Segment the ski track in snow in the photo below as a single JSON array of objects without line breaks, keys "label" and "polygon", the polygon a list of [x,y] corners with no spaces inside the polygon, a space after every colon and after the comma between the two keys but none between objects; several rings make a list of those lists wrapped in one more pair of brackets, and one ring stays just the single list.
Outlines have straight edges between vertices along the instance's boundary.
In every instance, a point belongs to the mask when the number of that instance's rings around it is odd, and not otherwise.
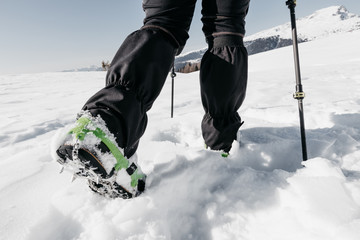
[{"label": "ski track in snow", "polygon": [[304,102],[308,151],[311,159],[302,166],[297,104],[292,98],[295,83],[291,47],[284,48],[251,56],[249,60],[249,76],[248,95],[239,113],[246,122],[241,129],[241,142],[234,142],[230,156],[224,160],[218,152],[204,150],[200,127],[203,112],[200,100],[198,73],[178,74],[175,87],[175,118],[170,119],[170,80],[165,85],[163,91],[149,113],[149,124],[138,151],[139,163],[148,175],[147,191],[139,197],[131,200],[105,199],[89,191],[84,181],[80,180],[70,184],[71,173],[58,174],[58,164],[53,161],[50,153],[51,139],[60,131],[71,123],[84,102],[104,85],[105,72],[75,73],[49,73],[0,76],[1,123],[0,144],[0,239],[222,239],[335,239],[356,240],[360,233],[360,67],[360,49],[354,49],[360,36],[358,31],[300,44],[300,56],[304,89],[307,95]]}]

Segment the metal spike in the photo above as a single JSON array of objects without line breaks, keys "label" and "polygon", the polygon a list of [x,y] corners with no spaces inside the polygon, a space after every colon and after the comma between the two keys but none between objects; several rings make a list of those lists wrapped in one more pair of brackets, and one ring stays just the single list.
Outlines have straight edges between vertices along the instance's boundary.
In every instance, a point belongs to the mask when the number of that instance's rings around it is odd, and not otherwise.
[{"label": "metal spike", "polygon": [[75,173],[72,175],[71,182],[74,182],[75,181],[77,177],[76,173]]},{"label": "metal spike", "polygon": [[64,166],[61,166],[59,174],[63,173],[64,169]]},{"label": "metal spike", "polygon": [[56,160],[58,161],[57,162],[61,164],[64,164],[65,162],[66,161],[60,158]]},{"label": "metal spike", "polygon": [[96,183],[99,184],[99,177],[97,175],[96,179]]}]

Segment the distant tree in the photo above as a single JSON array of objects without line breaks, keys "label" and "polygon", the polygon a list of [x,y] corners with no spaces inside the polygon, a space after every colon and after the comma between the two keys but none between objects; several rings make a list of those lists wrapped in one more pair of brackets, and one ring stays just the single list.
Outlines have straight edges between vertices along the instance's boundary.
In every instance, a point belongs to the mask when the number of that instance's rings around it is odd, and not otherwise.
[{"label": "distant tree", "polygon": [[198,63],[193,63],[190,67],[190,72],[194,72],[199,70]]},{"label": "distant tree", "polygon": [[199,71],[200,67],[200,63],[197,63],[195,66],[194,72],[195,71]]},{"label": "distant tree", "polygon": [[179,69],[178,68],[178,72],[185,73],[190,73],[195,71],[199,71],[200,67],[200,62],[196,63],[192,63],[188,62],[183,68]]},{"label": "distant tree", "polygon": [[104,62],[106,61],[102,61],[102,68],[105,72],[106,71],[110,68],[110,64],[109,61]]},{"label": "distant tree", "polygon": [[184,68],[183,73],[190,73],[192,64],[190,62],[186,64]]}]

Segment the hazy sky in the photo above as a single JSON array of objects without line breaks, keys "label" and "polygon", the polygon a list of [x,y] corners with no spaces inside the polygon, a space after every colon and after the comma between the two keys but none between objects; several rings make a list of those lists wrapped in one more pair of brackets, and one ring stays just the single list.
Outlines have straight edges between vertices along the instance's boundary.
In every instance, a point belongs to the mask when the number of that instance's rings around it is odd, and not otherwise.
[{"label": "hazy sky", "polygon": [[[111,60],[121,43],[128,34],[141,27],[144,15],[141,0],[11,0],[0,0],[0,74],[27,73],[53,71],[58,71],[100,64],[102,60]],[[247,20],[247,35],[251,34],[289,21],[289,11],[285,5],[286,0],[252,0]],[[345,5],[349,11],[360,15],[360,0],[297,0],[296,17],[302,17],[308,15],[321,8],[336,5]],[[200,17],[201,0],[199,0],[197,6],[190,32],[190,38],[184,52],[205,47],[204,38],[202,34]]]}]

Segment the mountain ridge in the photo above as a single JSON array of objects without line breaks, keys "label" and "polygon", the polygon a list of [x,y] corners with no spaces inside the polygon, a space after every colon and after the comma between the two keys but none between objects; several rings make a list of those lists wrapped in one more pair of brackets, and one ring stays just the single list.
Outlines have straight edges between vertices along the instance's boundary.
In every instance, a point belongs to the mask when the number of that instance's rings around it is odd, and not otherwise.
[{"label": "mountain ridge", "polygon": [[[318,10],[307,16],[297,19],[298,41],[300,43],[323,38],[335,34],[353,31],[360,29],[360,16],[349,12],[343,4],[338,6],[332,6]],[[244,40],[244,44],[247,49],[249,55],[251,55],[271,50],[282,47],[288,46],[292,44],[291,29],[290,21],[281,25],[276,26],[245,37]],[[194,69],[195,64],[199,70],[199,67],[202,55],[206,52],[206,48],[183,54],[177,57],[175,61],[175,69],[180,72],[189,72],[190,68]]]},{"label": "mountain ridge", "polygon": [[[298,42],[301,43],[323,38],[336,34],[360,30],[360,16],[349,12],[346,7],[342,5],[338,5],[320,9],[309,15],[304,17],[298,18],[296,22],[297,26]],[[291,29],[291,24],[289,22],[267,29],[245,37],[244,40],[244,44],[247,49],[249,55],[255,54],[291,45],[292,44]],[[203,55],[206,51],[207,47],[197,50],[184,53],[176,57],[174,65],[177,72],[190,72],[200,70],[200,62]],[[64,72],[91,71],[103,71],[103,68],[93,65],[93,66],[68,70],[64,70]]]}]

